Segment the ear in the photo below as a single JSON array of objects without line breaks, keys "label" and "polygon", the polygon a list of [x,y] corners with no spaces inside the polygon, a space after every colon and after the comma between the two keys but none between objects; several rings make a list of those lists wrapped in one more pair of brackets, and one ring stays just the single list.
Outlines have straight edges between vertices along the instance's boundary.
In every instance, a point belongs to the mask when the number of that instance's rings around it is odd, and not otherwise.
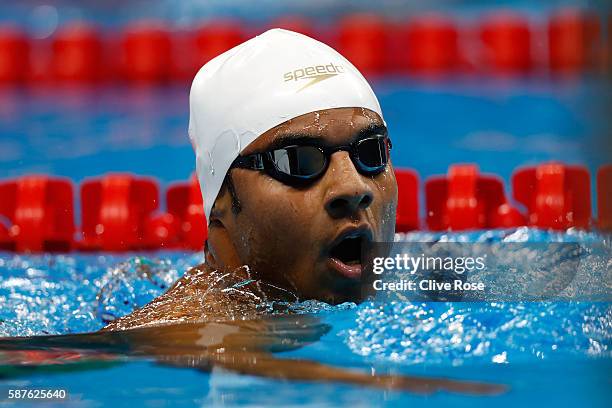
[{"label": "ear", "polygon": [[224,182],[212,207],[208,222],[209,222],[209,229],[225,225],[226,218],[229,213],[231,206],[231,198],[228,192],[227,184],[228,183]]},{"label": "ear", "polygon": [[236,230],[235,221],[235,217],[231,210],[231,197],[226,187],[223,187],[218,196],[211,211],[208,229],[208,237],[205,247],[205,256],[206,264],[215,269],[224,268],[230,268],[234,269],[242,265],[232,238],[231,231]]}]

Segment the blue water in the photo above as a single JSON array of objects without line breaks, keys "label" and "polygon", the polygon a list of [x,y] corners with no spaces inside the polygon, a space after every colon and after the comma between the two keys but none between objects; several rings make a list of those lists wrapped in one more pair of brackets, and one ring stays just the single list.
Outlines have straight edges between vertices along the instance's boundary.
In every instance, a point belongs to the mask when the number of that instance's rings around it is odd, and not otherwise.
[{"label": "blue water", "polygon": [[[216,370],[211,373],[162,366],[147,360],[130,361],[75,371],[28,375],[0,380],[0,391],[10,388],[66,388],[73,398],[72,406],[129,405],[144,401],[147,405],[221,405],[289,406],[303,404],[311,406],[434,405],[514,407],[518,405],[571,406],[611,406],[612,309],[609,303],[388,303],[378,302],[332,307],[314,301],[292,307],[315,315],[332,328],[320,341],[282,355],[370,371],[469,379],[509,385],[509,392],[497,397],[470,397],[446,393],[424,396],[331,383],[283,382]],[[562,82],[526,80],[475,84],[469,80],[415,83],[400,79],[374,82],[394,141],[394,165],[416,168],[422,177],[445,172],[449,163],[475,161],[483,171],[497,173],[507,180],[515,167],[553,159],[587,165],[592,171],[610,159],[606,138],[608,121],[603,110],[609,99],[608,84],[594,81]],[[0,174],[3,178],[38,172],[67,176],[77,181],[109,171],[128,171],[157,177],[163,184],[186,179],[193,169],[193,154],[187,139],[187,87],[168,88],[32,89],[0,90]],[[104,322],[128,313],[159,295],[187,269],[203,260],[198,253],[157,252],[136,254],[96,254],[38,255],[0,254],[0,337],[88,332],[102,328]],[[558,234],[526,229],[513,235],[540,242],[554,240],[603,241],[606,237],[572,231]],[[478,240],[491,232],[458,235],[461,240]],[[155,272],[152,279],[144,279],[140,269],[145,265]],[[427,233],[397,239],[432,239]]]},{"label": "blue water", "polygon": [[[570,302],[498,303],[430,303],[384,302],[374,300],[359,305],[345,304],[333,307],[319,302],[305,302],[292,306],[296,312],[314,314],[333,329],[317,342],[297,350],[282,353],[283,357],[306,358],[333,365],[376,372],[485,381],[509,385],[509,392],[497,397],[471,397],[442,393],[427,397],[340,384],[315,384],[304,382],[281,382],[216,370],[205,374],[194,370],[162,367],[151,361],[137,360],[74,372],[32,375],[0,381],[0,389],[18,386],[32,388],[65,388],[88,403],[99,402],[127,405],[135,402],[169,400],[174,404],[215,403],[279,406],[305,404],[313,406],[355,404],[359,406],[439,403],[463,406],[513,406],[522,400],[537,404],[610,406],[609,386],[612,363],[612,308],[609,303]],[[190,266],[202,261],[201,255],[192,253],[159,252],[155,253],[112,255],[19,255],[4,253],[0,255],[0,303],[2,307],[0,336],[74,333],[98,330],[108,321],[145,304],[163,291]],[[591,233],[570,232],[554,234],[525,228],[506,235],[510,241],[590,241],[608,239]],[[469,240],[499,239],[499,233],[448,234],[445,239]],[[414,241],[433,238],[430,234],[416,233],[397,238]],[[143,265],[151,271],[146,277],[141,272]]]}]

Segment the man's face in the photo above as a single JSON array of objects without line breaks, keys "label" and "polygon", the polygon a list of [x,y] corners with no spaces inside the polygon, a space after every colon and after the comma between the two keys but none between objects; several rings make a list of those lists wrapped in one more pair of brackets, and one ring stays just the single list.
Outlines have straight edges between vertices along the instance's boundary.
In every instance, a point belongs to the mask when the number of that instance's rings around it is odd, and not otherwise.
[{"label": "man's face", "polygon": [[[396,179],[390,162],[383,172],[373,176],[364,175],[358,172],[347,151],[332,153],[326,173],[311,184],[301,187],[287,185],[260,171],[237,168],[230,170],[235,193],[241,205],[241,212],[225,216],[224,225],[240,262],[247,265],[263,280],[291,290],[302,299],[317,299],[332,303],[360,300],[361,294],[361,264],[372,241],[392,241],[394,232],[397,192]],[[332,146],[347,145],[368,135],[366,129],[383,125],[381,118],[370,110],[359,108],[338,108],[311,113],[292,119],[266,132],[244,150],[242,155],[268,151],[274,145],[283,144],[297,135],[311,137],[321,144]]]}]

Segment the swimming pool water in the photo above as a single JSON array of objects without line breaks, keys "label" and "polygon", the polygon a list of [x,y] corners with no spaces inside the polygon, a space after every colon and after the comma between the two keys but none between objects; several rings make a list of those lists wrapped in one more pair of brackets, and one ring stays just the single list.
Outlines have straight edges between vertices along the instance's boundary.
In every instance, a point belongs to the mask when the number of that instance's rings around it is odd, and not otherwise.
[{"label": "swimming pool water", "polygon": [[[352,404],[360,406],[438,403],[465,406],[508,406],[527,401],[538,404],[605,406],[610,402],[609,384],[612,352],[612,308],[609,303],[575,302],[502,302],[494,303],[440,302],[436,303],[384,302],[374,300],[359,305],[345,304],[333,307],[319,302],[305,302],[291,306],[294,311],[315,315],[332,330],[319,341],[297,350],[281,353],[287,357],[304,358],[339,366],[386,372],[468,379],[506,384],[511,388],[506,394],[494,397],[472,397],[443,393],[425,397],[402,392],[384,391],[340,384],[315,384],[304,382],[281,382],[236,374],[216,369],[209,373],[160,366],[151,361],[128,359],[121,363],[56,373],[34,372],[1,381],[0,386],[6,388],[18,384],[32,388],[58,386],[83,397],[75,404],[96,402],[127,404],[142,400],[152,404],[163,399],[179,404],[209,403],[250,404],[266,406]],[[126,314],[157,296],[190,266],[201,262],[201,255],[192,253],[160,252],[144,254],[99,255],[17,255],[4,253],[0,257],[0,303],[4,305],[0,319],[0,336],[73,333],[97,330],[114,317]],[[437,234],[437,239],[478,241],[484,239],[567,241],[591,241],[605,238],[595,234],[578,232],[558,233],[521,229],[510,233]],[[431,239],[433,234],[416,233],[397,238],[411,241]]]},{"label": "swimming pool water", "polygon": [[[9,373],[0,357],[0,393],[9,388],[66,388],[73,397],[68,406],[129,405],[166,406],[197,405],[318,406],[426,405],[457,406],[611,406],[610,384],[612,369],[612,309],[609,303],[578,302],[468,303],[371,302],[333,306],[310,301],[290,306],[296,311],[315,315],[332,329],[317,342],[282,355],[364,370],[487,381],[509,385],[509,392],[497,397],[471,397],[446,393],[424,396],[332,383],[287,382],[240,375],[216,369],[211,373],[165,366],[143,359],[68,366],[60,370],[47,367]],[[422,177],[445,172],[451,162],[477,162],[482,170],[497,173],[507,180],[515,167],[553,159],[585,164],[593,171],[611,158],[606,146],[608,82],[534,80],[475,82],[458,81],[414,83],[401,79],[374,82],[394,142],[393,164],[417,169]],[[187,179],[193,168],[193,155],[186,134],[188,116],[187,87],[174,86],[166,88],[55,88],[1,90],[0,98],[0,175],[10,177],[36,172],[71,177],[75,182],[110,171],[128,171],[157,177],[163,184]],[[125,314],[158,296],[189,267],[202,261],[201,253],[154,252],[150,253],[35,255],[0,253],[0,337],[97,331],[108,321]],[[610,237],[572,231],[557,234],[522,228],[508,235],[517,240],[603,242]],[[446,238],[468,241],[503,238],[496,231],[450,235]],[[432,240],[435,234],[418,233],[398,239]]]}]

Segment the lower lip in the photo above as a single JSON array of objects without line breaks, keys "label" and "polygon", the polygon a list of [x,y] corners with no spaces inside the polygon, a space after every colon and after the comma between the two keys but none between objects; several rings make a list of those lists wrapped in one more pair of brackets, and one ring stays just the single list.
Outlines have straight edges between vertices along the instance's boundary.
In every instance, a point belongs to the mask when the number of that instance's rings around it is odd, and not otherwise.
[{"label": "lower lip", "polygon": [[362,272],[362,268],[361,264],[348,265],[340,261],[339,259],[331,257],[328,262],[329,266],[334,269],[342,275],[350,279],[360,279]]}]

